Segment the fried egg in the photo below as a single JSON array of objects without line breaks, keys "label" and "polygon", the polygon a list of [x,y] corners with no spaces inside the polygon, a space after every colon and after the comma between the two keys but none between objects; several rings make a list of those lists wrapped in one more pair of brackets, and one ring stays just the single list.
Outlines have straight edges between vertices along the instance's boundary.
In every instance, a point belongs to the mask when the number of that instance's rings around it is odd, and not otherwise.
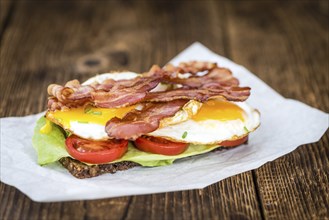
[{"label": "fried egg", "polygon": [[[186,103],[181,110],[177,112],[174,116],[166,118],[160,121],[160,126],[156,131],[146,134],[150,136],[159,137],[178,142],[182,142],[196,144],[216,144],[226,140],[233,140],[238,139],[247,135],[258,127],[260,123],[260,116],[258,111],[254,109],[244,102],[230,102],[218,99],[213,99],[203,103],[192,100]],[[46,115],[47,119],[59,125],[63,128],[80,137],[92,140],[105,140],[109,138],[105,130],[105,125],[111,118],[116,117],[121,118],[130,111],[134,109],[140,109],[142,105],[134,105],[122,108],[99,108],[88,106],[66,110],[48,111]],[[129,72],[119,72],[117,73],[109,73],[98,75],[84,82],[83,85],[91,84],[95,82],[100,83],[107,79],[121,80],[122,79],[132,79],[139,76],[137,73]],[[151,91],[162,91],[167,89],[167,85],[161,84]]]},{"label": "fried egg", "polygon": [[223,141],[240,139],[256,129],[260,124],[260,113],[251,107],[245,102],[230,102],[218,99],[215,99],[205,102],[197,113],[192,115],[192,117],[185,121],[171,125],[162,127],[153,132],[148,134],[150,136],[159,137],[178,142],[182,142],[196,144],[218,144]]},{"label": "fried egg", "polygon": [[105,126],[107,121],[114,117],[122,118],[124,115],[136,107],[135,105],[122,108],[114,108],[110,109],[106,108],[96,108],[89,106],[77,108],[73,108],[69,110],[59,111],[60,110],[52,111],[48,111],[46,114],[47,119],[59,125],[66,130],[74,134],[83,138],[94,140],[105,140],[109,138],[105,130]]}]

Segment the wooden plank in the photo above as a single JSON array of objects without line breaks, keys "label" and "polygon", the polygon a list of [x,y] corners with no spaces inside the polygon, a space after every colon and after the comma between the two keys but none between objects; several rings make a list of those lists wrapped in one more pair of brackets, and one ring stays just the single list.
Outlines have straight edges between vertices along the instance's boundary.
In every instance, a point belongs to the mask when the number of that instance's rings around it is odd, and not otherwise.
[{"label": "wooden plank", "polygon": [[[329,111],[328,84],[328,50],[323,49],[328,47],[328,11],[323,10],[322,2],[288,2],[277,4],[268,1],[256,5],[251,1],[242,1],[237,4],[229,4],[228,10],[229,30],[233,59],[250,69],[273,88],[286,97],[296,99],[327,112]],[[263,166],[255,171],[257,185],[265,218],[286,219],[322,219],[329,216],[329,202],[328,179],[329,169],[328,158],[329,152],[328,131],[318,143],[300,146],[296,151]]]},{"label": "wooden plank", "polygon": [[11,0],[0,0],[0,40],[4,32],[4,30],[9,22],[10,18],[10,15],[13,13],[9,11],[13,11],[14,2]]},{"label": "wooden plank", "polygon": [[[255,191],[253,183],[251,172],[249,172],[232,177],[201,190],[193,190],[171,193],[133,197],[130,205],[127,210],[126,219],[169,219],[259,219],[260,215],[257,204],[252,200],[255,200],[255,195],[250,193]],[[251,195],[246,196],[246,192]]]},{"label": "wooden plank", "polygon": [[[46,86],[51,83],[62,83],[74,78],[85,80],[96,73],[116,69],[129,69],[135,71],[146,71],[154,62],[162,65],[194,41],[198,40],[222,54],[229,55],[225,45],[227,40],[223,33],[225,29],[225,12],[222,4],[209,1],[205,2],[194,1],[190,2],[142,1],[112,1],[91,3],[86,1],[72,2],[60,1],[19,2],[12,20],[3,39],[3,47],[0,54],[1,64],[0,68],[1,80],[0,84],[2,99],[0,110],[1,117],[36,113],[46,109]],[[142,218],[165,219],[228,219],[232,218],[257,219],[261,217],[251,172],[246,172],[215,184],[203,190],[194,190],[179,192],[79,202],[53,203],[35,203],[14,188],[1,183],[0,193],[1,197],[0,213],[2,219],[19,219],[23,218],[38,219],[82,219],[86,218],[97,219],[111,218],[135,219]]]}]

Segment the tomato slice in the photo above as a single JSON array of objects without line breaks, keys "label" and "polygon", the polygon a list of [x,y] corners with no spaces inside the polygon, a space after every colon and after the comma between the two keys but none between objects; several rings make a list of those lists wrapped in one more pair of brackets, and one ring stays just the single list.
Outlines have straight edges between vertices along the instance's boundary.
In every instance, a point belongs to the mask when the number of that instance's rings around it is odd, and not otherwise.
[{"label": "tomato slice", "polygon": [[224,141],[218,144],[225,147],[234,147],[240,145],[244,143],[248,140],[248,136],[248,135],[241,138],[236,140],[232,140]]},{"label": "tomato slice", "polygon": [[75,135],[70,135],[66,140],[66,148],[69,154],[76,159],[83,162],[95,164],[98,164],[110,162],[120,158],[124,155],[128,148],[128,141],[124,140],[116,140],[116,139],[104,141],[94,141],[83,139]]},{"label": "tomato slice", "polygon": [[182,153],[188,148],[188,144],[186,143],[179,143],[170,141],[162,138],[147,136],[143,136],[135,140],[134,144],[139,150],[147,152],[156,154],[169,155],[177,155]]}]

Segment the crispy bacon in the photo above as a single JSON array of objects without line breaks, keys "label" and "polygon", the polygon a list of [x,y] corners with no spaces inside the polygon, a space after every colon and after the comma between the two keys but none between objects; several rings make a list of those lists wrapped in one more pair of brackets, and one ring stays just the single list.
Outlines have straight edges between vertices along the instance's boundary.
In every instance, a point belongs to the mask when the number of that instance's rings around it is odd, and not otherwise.
[{"label": "crispy bacon", "polygon": [[89,103],[97,107],[112,108],[117,108],[135,104],[142,101],[148,92],[157,86],[162,81],[162,72],[164,71],[154,68],[148,74],[143,77],[138,77],[128,80],[120,80],[116,81],[112,80],[106,80],[103,84],[82,85],[76,80],[69,81],[65,86],[54,84],[48,85],[48,93],[51,97],[51,98],[48,104],[49,109],[54,110],[63,108],[63,106],[69,107],[82,106]]},{"label": "crispy bacon", "polygon": [[66,109],[65,108],[65,107],[62,103],[57,100],[57,98],[53,97],[48,99],[48,105],[47,103],[48,109],[55,111],[54,110]]},{"label": "crispy bacon", "polygon": [[244,101],[249,97],[250,93],[250,87],[232,87],[228,89],[224,88],[218,89],[219,88],[212,89],[214,88],[206,89],[175,89],[168,91],[148,93],[144,101],[149,102],[168,102],[174,100],[180,99],[189,100],[194,100],[202,102],[206,102],[209,98],[220,97],[224,98],[229,101]]},{"label": "crispy bacon", "polygon": [[94,83],[90,85],[94,88],[96,89],[94,90],[97,90],[110,91],[113,87],[117,81],[116,81],[112,79],[108,79],[104,80],[101,84],[97,83]]},{"label": "crispy bacon", "polygon": [[58,99],[54,97],[50,97],[48,100],[48,104],[47,105],[49,110],[53,110],[51,111],[58,110],[66,110],[72,108],[76,108],[87,105],[89,103],[82,99],[83,100],[79,100],[72,102],[65,103],[65,104],[59,101],[58,100]]},{"label": "crispy bacon", "polygon": [[224,87],[237,86],[239,85],[239,80],[234,77],[233,77],[232,73],[229,69],[225,68],[216,67],[209,71],[209,72],[202,76],[192,76],[188,78],[166,78],[166,82],[176,84],[180,84],[185,88],[220,88]]},{"label": "crispy bacon", "polygon": [[154,88],[160,83],[161,79],[160,77],[156,76],[155,77],[151,76],[152,77],[140,77],[130,80],[121,81],[122,83],[115,84],[109,91],[97,90],[91,93],[92,98],[94,105],[98,107],[109,108],[115,108],[122,107],[134,104],[143,101],[147,93]]},{"label": "crispy bacon", "polygon": [[48,86],[48,94],[55,97],[61,102],[64,104],[70,102],[72,102],[83,99],[86,100],[90,98],[91,96],[91,92],[95,89],[91,86],[81,86],[78,80],[73,80],[68,82],[67,82],[64,87],[56,84],[52,84]]},{"label": "crispy bacon", "polygon": [[107,122],[105,129],[109,137],[113,138],[122,139],[127,139],[134,140],[144,134],[150,133],[155,130],[159,127],[160,120],[164,118],[173,116],[178,111],[187,103],[187,100],[175,100],[170,102],[151,103],[147,103],[142,110],[133,110],[125,115],[122,119],[116,118],[118,117],[113,118]]},{"label": "crispy bacon", "polygon": [[50,97],[48,101],[48,109],[53,110],[71,108],[75,107],[82,106],[87,103],[90,102],[91,97],[90,93],[95,89],[91,86],[81,86],[78,80],[73,80],[66,83],[65,86],[54,84],[49,85],[47,90]]},{"label": "crispy bacon", "polygon": [[[157,129],[161,120],[167,117],[171,117],[178,111],[190,100],[195,100],[204,102],[212,98],[221,98],[231,101],[243,101],[247,99],[250,94],[250,87],[238,87],[239,81],[232,75],[231,71],[225,68],[218,67],[216,63],[192,61],[187,63],[180,63],[177,67],[169,64],[162,68],[155,65],[147,72],[133,79],[116,81],[111,79],[106,80],[100,84],[96,83],[89,85],[80,85],[79,81],[75,80],[70,81],[63,86],[59,85],[53,84],[48,87],[49,100],[48,107],[51,110],[80,107],[87,104],[91,104],[97,107],[110,108],[118,108],[138,103],[142,103],[143,107],[140,111],[136,109],[128,113],[121,119],[115,117],[108,121],[105,128],[107,133],[111,138],[126,139],[135,139],[142,135],[149,133]],[[161,82],[173,84],[175,89],[171,89],[166,91],[157,92],[151,91]],[[189,74],[190,78],[182,78],[180,74]]]},{"label": "crispy bacon", "polygon": [[[63,86],[52,84],[48,87],[48,93],[50,96],[48,104],[48,108],[52,110],[58,109],[69,108],[91,104],[97,107],[112,108],[118,108],[142,102],[160,102],[181,99],[193,99],[203,101],[215,96],[220,96],[232,101],[244,101],[249,95],[249,88],[243,88],[237,87],[239,82],[232,74],[230,70],[218,67],[216,63],[193,61],[186,63],[181,63],[176,67],[170,64],[161,69],[159,66],[155,65],[147,72],[136,78],[128,80],[120,80],[116,81],[111,79],[106,80],[100,84],[96,83],[89,85],[80,85],[79,80],[74,80],[70,81]],[[178,85],[179,89],[175,89],[163,92],[149,92],[160,83],[163,82]],[[184,74],[188,72],[191,76],[188,78],[179,78],[180,74]],[[202,76],[197,73],[203,72]]]},{"label": "crispy bacon", "polygon": [[215,63],[199,61],[191,61],[189,62],[181,62],[177,67],[171,64],[167,64],[163,69],[166,71],[174,73],[174,72],[181,73],[190,73],[193,75],[197,74],[198,72],[209,71],[217,67],[217,64]]}]

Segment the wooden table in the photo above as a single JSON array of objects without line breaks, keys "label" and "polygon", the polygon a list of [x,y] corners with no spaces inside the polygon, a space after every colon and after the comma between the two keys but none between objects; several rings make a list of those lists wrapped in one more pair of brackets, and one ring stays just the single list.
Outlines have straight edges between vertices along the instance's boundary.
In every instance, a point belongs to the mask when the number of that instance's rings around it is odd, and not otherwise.
[{"label": "wooden table", "polygon": [[[147,70],[154,63],[163,65],[181,51],[195,41],[199,41],[214,51],[231,59],[237,63],[244,65],[273,88],[285,97],[299,100],[318,109],[329,112],[328,47],[328,1],[322,1],[233,1],[100,1],[96,2],[82,1],[17,1],[1,0],[0,23],[1,39],[1,117],[26,115],[39,112],[45,109],[47,100],[46,89],[48,84],[55,82],[61,84],[73,78],[85,80],[96,73],[119,69],[127,69],[139,72]],[[293,152],[261,167],[226,179],[203,189],[141,196],[133,196],[102,200],[48,203],[38,203],[31,200],[15,188],[1,183],[0,194],[1,219],[183,219],[329,219],[329,166],[328,159],[329,151],[328,130],[319,142],[301,146]]]}]

